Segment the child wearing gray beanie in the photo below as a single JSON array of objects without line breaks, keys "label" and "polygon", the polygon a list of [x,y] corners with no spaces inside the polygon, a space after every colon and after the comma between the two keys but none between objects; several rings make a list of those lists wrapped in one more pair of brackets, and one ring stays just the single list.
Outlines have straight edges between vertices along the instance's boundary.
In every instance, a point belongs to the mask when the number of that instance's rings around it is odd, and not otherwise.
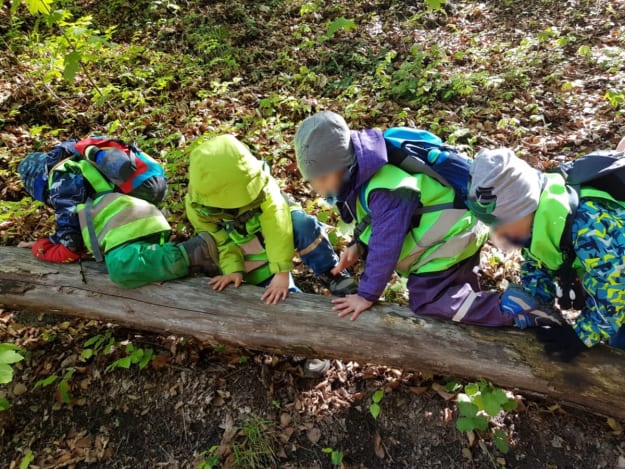
[{"label": "child wearing gray beanie", "polygon": [[[475,159],[471,171],[471,182],[469,190],[469,207],[476,217],[492,228],[493,232],[523,249],[524,262],[521,267],[522,290],[517,293],[552,305],[557,298],[559,306],[582,310],[572,327],[567,325],[538,330],[538,338],[544,342],[547,353],[559,360],[570,360],[587,348],[605,341],[616,347],[625,348],[625,208],[625,201],[618,200],[608,192],[593,186],[591,175],[587,183],[574,187],[568,184],[565,172],[539,173],[507,148],[481,151]],[[616,151],[625,151],[625,138]],[[624,155],[616,153],[610,156],[616,160]],[[601,158],[590,154],[586,159]]]},{"label": "child wearing gray beanie", "polygon": [[[351,131],[343,118],[332,111],[323,111],[306,118],[297,130],[294,145],[298,165],[303,177],[321,194],[334,196],[342,219],[347,223],[355,222],[354,238],[343,254],[335,270],[347,269],[363,259],[365,263],[357,294],[333,301],[339,317],[350,316],[353,321],[380,298],[394,271],[407,278],[411,309],[416,313],[464,323],[488,326],[511,326],[526,327],[554,323],[549,313],[535,309],[535,303],[524,303],[522,310],[503,310],[498,293],[481,291],[475,269],[479,261],[479,251],[487,236],[487,231],[465,207],[453,204],[457,197],[456,191],[427,174],[411,174],[388,162],[389,155],[397,149],[390,136],[392,131],[386,139],[385,132],[374,129]],[[508,302],[516,304],[520,298],[509,296]],[[535,207],[523,207],[524,212],[532,211]],[[403,128],[405,135],[415,130]]]}]

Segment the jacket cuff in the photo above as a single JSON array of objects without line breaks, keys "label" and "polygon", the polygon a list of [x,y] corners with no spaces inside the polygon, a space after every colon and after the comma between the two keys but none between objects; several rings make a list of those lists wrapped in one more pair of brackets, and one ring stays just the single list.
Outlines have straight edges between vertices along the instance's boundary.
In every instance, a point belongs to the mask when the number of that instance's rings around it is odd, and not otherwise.
[{"label": "jacket cuff", "polygon": [[374,302],[378,302],[381,295],[381,294],[376,295],[359,289],[358,291],[358,295],[364,298],[369,301]]},{"label": "jacket cuff", "polygon": [[225,266],[222,265],[221,268],[223,275],[229,275],[235,273],[243,273],[245,272],[245,268],[243,263],[240,264],[236,263],[230,263],[229,265]]},{"label": "jacket cuff", "polygon": [[272,274],[274,274],[282,272],[290,272],[294,269],[294,265],[292,261],[285,261],[283,262],[269,262],[269,268]]}]

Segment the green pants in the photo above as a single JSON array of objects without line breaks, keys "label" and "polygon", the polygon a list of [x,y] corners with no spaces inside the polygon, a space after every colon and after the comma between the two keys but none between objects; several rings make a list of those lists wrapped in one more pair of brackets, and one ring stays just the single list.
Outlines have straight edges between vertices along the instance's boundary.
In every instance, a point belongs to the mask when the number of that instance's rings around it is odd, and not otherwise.
[{"label": "green pants", "polygon": [[170,243],[161,244],[144,241],[139,241],[126,244],[113,249],[105,254],[105,262],[111,280],[118,285],[127,288],[136,288],[154,282],[168,281],[186,276],[189,272],[189,261],[183,248]]}]

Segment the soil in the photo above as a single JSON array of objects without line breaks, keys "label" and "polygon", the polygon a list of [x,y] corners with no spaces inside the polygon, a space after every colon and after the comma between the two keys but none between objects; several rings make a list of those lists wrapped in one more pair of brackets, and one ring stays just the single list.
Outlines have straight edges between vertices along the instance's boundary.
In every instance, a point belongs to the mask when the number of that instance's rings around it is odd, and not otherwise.
[{"label": "soil", "polygon": [[[326,376],[315,379],[302,378],[300,360],[220,347],[214,349],[177,337],[146,335],[96,322],[4,312],[1,317],[0,341],[12,340],[24,345],[29,352],[26,360],[17,365],[14,381],[9,387],[10,410],[0,413],[0,467],[15,467],[29,449],[35,456],[33,467],[155,468],[192,468],[207,457],[199,454],[213,447],[225,467],[331,468],[331,457],[323,448],[331,448],[344,453],[343,468],[473,468],[484,467],[535,468],[625,468],[625,442],[618,423],[607,424],[606,418],[561,408],[558,404],[517,396],[519,408],[497,418],[494,424],[510,436],[511,450],[505,455],[496,450],[487,435],[475,435],[473,441],[455,428],[457,412],[453,394],[440,389],[452,379],[370,365],[334,361]],[[131,342],[135,347],[152,348],[158,359],[142,370],[136,367],[106,371],[107,366],[124,354],[124,344]],[[86,360],[79,358],[87,338],[110,331],[117,345],[109,354],[101,353]],[[34,390],[34,383],[52,373],[60,375],[72,368],[76,370],[69,382],[70,402],[64,404],[55,384]],[[265,446],[250,442],[243,430],[248,420],[258,427]],[[374,390],[385,390],[377,420],[368,412]],[[248,452],[257,457],[254,461],[235,456]]]}]

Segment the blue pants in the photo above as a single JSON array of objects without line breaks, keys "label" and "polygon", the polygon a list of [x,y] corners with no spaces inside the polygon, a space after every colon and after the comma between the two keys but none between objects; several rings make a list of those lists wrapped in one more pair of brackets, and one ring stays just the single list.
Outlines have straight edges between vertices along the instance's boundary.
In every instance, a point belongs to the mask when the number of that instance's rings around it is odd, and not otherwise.
[{"label": "blue pants", "polygon": [[294,243],[300,257],[304,263],[312,269],[315,274],[319,275],[327,272],[337,264],[338,258],[325,232],[323,225],[313,216],[307,214],[301,210],[296,210],[291,213],[294,235]]},{"label": "blue pants", "polygon": [[609,344],[613,347],[623,349],[625,349],[625,326],[622,326],[619,330],[616,335],[615,335],[610,339]]},{"label": "blue pants", "polygon": [[[301,259],[317,275],[325,273],[334,267],[338,262],[338,258],[327,236],[323,226],[314,216],[306,214],[303,210],[295,210],[291,212],[294,235],[294,243]],[[301,293],[301,291],[294,282],[292,274],[290,272],[289,291],[292,292]],[[268,286],[273,276],[257,285],[263,287]]]}]

